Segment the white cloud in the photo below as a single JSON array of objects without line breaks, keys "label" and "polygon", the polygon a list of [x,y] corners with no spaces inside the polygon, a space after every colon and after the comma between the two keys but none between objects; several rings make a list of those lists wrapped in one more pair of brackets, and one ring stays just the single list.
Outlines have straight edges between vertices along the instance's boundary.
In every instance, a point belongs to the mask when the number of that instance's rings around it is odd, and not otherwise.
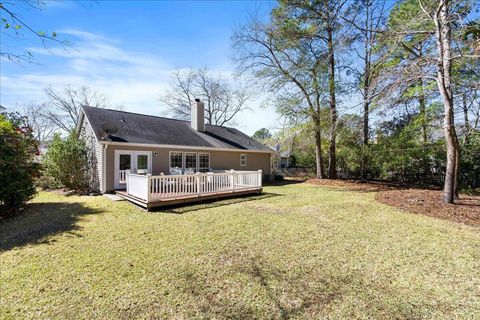
[{"label": "white cloud", "polygon": [[106,96],[112,106],[122,106],[128,110],[156,114],[162,111],[158,101],[158,95],[167,87],[171,67],[156,57],[139,52],[123,50],[119,42],[102,36],[79,30],[64,30],[61,32],[75,37],[75,47],[66,49],[59,47],[47,49],[36,47],[28,50],[35,53],[40,62],[42,57],[48,58],[53,54],[55,58],[55,65],[49,66],[46,61],[39,72],[31,73],[18,72],[12,75],[2,75],[0,80],[2,84],[2,104],[12,106],[18,103],[39,103],[45,99],[44,89],[49,86],[56,88],[62,88],[67,85],[78,86],[86,85],[97,90]]},{"label": "white cloud", "polygon": [[[62,88],[67,85],[78,86],[86,85],[105,95],[112,107],[121,106],[127,111],[151,114],[163,114],[166,110],[160,105],[159,98],[160,94],[168,88],[170,76],[174,67],[156,56],[132,50],[122,49],[120,41],[80,30],[67,29],[60,32],[75,38],[75,46],[71,48],[29,48],[41,62],[42,56],[46,62],[34,73],[28,73],[28,67],[7,75],[3,71],[0,80],[2,89],[0,93],[1,104],[13,108],[16,104],[35,103],[42,103],[45,98],[44,89],[47,87]],[[250,102],[251,110],[240,113],[236,119],[236,127],[248,134],[252,134],[256,130],[262,127],[275,128],[277,117],[271,109],[259,109],[260,99]],[[232,72],[228,70],[217,70],[212,66],[212,73],[220,73],[227,79],[232,79]],[[48,64],[49,58],[55,56],[55,64]]]}]

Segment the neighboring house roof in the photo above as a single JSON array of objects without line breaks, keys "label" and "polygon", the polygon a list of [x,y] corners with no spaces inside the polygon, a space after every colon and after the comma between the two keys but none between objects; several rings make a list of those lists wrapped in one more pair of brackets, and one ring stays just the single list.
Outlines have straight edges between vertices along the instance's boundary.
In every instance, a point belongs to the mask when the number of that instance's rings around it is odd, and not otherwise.
[{"label": "neighboring house roof", "polygon": [[280,153],[280,157],[285,158],[286,158],[290,157],[290,153],[289,151],[285,151]]},{"label": "neighboring house roof", "polygon": [[[238,130],[233,128],[206,124],[204,133],[192,129],[190,121],[185,121],[161,117],[114,110],[90,107],[83,107],[83,111],[89,122],[99,141],[109,141],[142,144],[173,145],[210,148],[272,152],[272,150]],[[102,126],[105,122],[114,124],[118,130],[115,134],[111,134],[104,138]]]}]

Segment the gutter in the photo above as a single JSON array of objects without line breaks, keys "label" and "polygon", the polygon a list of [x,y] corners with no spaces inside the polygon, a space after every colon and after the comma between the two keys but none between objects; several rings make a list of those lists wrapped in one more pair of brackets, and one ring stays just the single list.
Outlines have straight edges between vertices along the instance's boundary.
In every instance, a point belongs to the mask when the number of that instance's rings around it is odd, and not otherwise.
[{"label": "gutter", "polygon": [[181,150],[188,149],[194,150],[215,151],[223,151],[245,153],[255,153],[276,154],[272,149],[272,151],[260,150],[238,149],[224,148],[204,147],[181,145],[154,144],[142,143],[118,142],[109,141],[105,141],[99,140],[98,142],[102,145],[126,146],[139,147],[159,148],[172,149],[183,149]]},{"label": "gutter", "polygon": [[101,190],[100,190],[102,194],[106,192],[106,155],[108,147],[109,144],[103,143],[105,144],[100,144],[102,149],[102,175]]}]

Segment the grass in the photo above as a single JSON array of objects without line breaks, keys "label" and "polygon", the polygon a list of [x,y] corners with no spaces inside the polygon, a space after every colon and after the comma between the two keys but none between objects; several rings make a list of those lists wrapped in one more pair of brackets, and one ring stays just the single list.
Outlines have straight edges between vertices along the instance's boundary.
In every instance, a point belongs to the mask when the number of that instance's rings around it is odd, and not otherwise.
[{"label": "grass", "polygon": [[59,318],[104,318],[247,319],[258,318],[281,319],[320,318],[393,318],[397,319],[480,318],[480,229],[404,212],[375,202],[374,194],[329,189],[306,184],[265,187],[263,196],[227,200],[148,213],[126,202],[113,202],[103,197],[67,197],[45,192],[40,193],[23,215],[0,224],[0,318]]}]

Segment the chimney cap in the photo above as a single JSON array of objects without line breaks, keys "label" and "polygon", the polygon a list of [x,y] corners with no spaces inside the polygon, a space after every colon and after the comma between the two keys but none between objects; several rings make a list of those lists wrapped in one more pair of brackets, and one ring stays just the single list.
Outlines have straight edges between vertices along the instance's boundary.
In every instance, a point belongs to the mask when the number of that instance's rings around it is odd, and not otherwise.
[{"label": "chimney cap", "polygon": [[200,99],[198,98],[195,99],[196,102],[200,102]]}]

